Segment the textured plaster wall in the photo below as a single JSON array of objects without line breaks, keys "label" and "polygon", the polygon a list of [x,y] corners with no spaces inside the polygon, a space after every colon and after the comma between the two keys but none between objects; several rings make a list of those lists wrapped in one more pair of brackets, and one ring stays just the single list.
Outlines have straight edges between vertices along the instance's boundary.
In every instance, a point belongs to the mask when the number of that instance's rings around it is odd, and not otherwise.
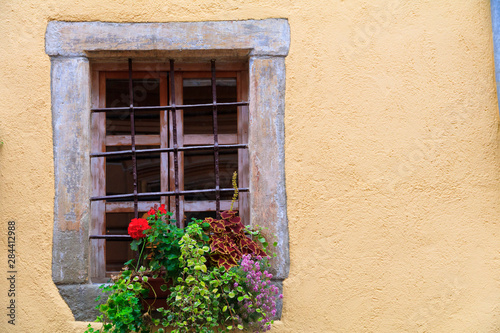
[{"label": "textured plaster wall", "polygon": [[[491,332],[500,330],[500,187],[499,124],[495,87],[489,2],[485,1],[322,0],[312,1],[203,0],[183,1],[16,1],[0,1],[0,97],[0,139],[6,143],[0,148],[0,252],[6,254],[6,224],[9,219],[17,222],[18,277],[16,327],[7,326],[5,314],[0,315],[0,332],[81,332],[86,323],[75,322],[52,281],[51,266],[54,186],[50,97],[50,62],[44,50],[44,33],[49,20],[140,22],[288,18],[291,30],[291,49],[287,58],[286,125],[286,167],[291,266],[290,275],[284,284],[285,300],[282,321],[276,324],[274,332]],[[0,273],[0,302],[6,301],[5,273]],[[5,254],[0,262],[0,272],[7,271]]]}]

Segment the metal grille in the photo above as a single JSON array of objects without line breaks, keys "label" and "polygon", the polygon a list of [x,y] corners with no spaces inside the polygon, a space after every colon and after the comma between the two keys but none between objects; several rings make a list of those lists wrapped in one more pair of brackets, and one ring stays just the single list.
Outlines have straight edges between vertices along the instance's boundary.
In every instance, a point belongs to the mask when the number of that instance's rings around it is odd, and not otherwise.
[{"label": "metal grille", "polygon": [[[169,87],[171,104],[164,106],[135,107],[133,97],[133,78],[132,60],[128,58],[128,82],[130,107],[91,108],[91,112],[107,112],[111,111],[129,113],[131,124],[131,150],[93,153],[89,156],[93,158],[122,155],[131,155],[133,180],[133,193],[101,196],[94,196],[89,199],[95,201],[113,199],[134,199],[134,217],[138,218],[138,199],[142,197],[161,196],[175,196],[175,217],[177,225],[181,227],[179,204],[181,195],[204,193],[215,193],[216,216],[220,218],[220,192],[233,192],[234,188],[220,188],[219,161],[219,151],[226,149],[248,149],[248,144],[237,144],[221,145],[218,141],[218,129],[217,112],[218,106],[248,106],[248,101],[225,103],[217,103],[215,59],[211,61],[211,76],[212,104],[176,105],[175,96],[175,77],[174,60],[170,60],[170,68],[169,75],[170,83]],[[137,168],[136,158],[138,154],[146,154],[149,153],[173,153],[174,175],[174,191],[138,193]],[[179,185],[179,167],[178,152],[189,150],[213,150],[214,158],[215,188],[211,189],[189,190],[180,190]],[[137,150],[135,142],[135,123],[134,119],[136,112],[153,111],[167,111],[172,110],[172,147],[164,148],[142,149]],[[191,108],[201,108],[204,107],[212,107],[213,131],[214,145],[209,145],[184,147],[178,146],[177,119],[177,110]],[[90,235],[90,239],[106,239],[112,241],[131,240],[130,235]],[[248,192],[249,188],[238,188],[238,192]]]}]

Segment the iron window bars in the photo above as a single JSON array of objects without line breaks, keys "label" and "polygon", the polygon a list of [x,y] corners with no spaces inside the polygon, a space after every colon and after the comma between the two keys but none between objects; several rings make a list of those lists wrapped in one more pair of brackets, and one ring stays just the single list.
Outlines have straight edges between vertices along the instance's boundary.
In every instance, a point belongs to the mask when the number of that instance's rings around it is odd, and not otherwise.
[{"label": "iron window bars", "polygon": [[[171,104],[166,106],[157,106],[135,107],[133,97],[133,82],[132,59],[128,59],[128,84],[130,107],[91,108],[91,112],[106,112],[110,111],[121,112],[129,112],[131,125],[131,150],[94,153],[89,154],[91,158],[122,155],[131,155],[132,161],[133,187],[133,193],[113,195],[97,196],[90,197],[91,201],[114,199],[126,199],[130,198],[134,200],[134,217],[138,218],[138,201],[140,197],[163,196],[175,196],[175,217],[177,226],[181,225],[179,205],[181,195],[204,193],[215,193],[216,211],[216,216],[220,218],[220,192],[233,192],[234,188],[220,188],[219,163],[219,149],[248,149],[248,144],[233,144],[219,145],[218,140],[217,106],[247,106],[249,101],[222,103],[217,103],[216,88],[216,79],[215,60],[211,60],[211,76],[212,104],[176,105],[175,101],[174,60],[170,60],[170,88]],[[174,165],[174,191],[138,193],[137,176],[137,166],[136,155],[144,153],[173,153]],[[215,189],[185,190],[179,190],[179,169],[178,152],[189,150],[214,150]],[[136,150],[135,137],[135,112],[148,111],[166,111],[171,109],[173,118],[172,125],[173,147],[165,148],[142,149]],[[214,144],[210,145],[181,147],[178,146],[176,109],[212,107],[213,130]],[[104,239],[112,241],[122,241],[131,239],[130,235],[90,235],[89,239]],[[238,192],[248,192],[249,188],[238,188]]]}]

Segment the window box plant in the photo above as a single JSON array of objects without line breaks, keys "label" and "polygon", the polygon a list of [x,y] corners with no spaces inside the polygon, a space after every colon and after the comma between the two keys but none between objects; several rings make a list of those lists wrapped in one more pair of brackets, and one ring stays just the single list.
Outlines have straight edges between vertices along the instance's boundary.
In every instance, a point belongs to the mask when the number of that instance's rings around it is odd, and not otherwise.
[{"label": "window box plant", "polygon": [[107,301],[97,307],[102,314],[96,319],[103,324],[96,330],[90,324],[86,332],[138,332],[164,332],[167,327],[174,333],[189,332],[230,332],[240,330],[260,332],[269,330],[276,312],[276,298],[281,297],[278,288],[270,283],[272,276],[268,271],[268,245],[259,228],[245,227],[234,211],[230,210],[221,213],[221,219],[194,220],[184,228],[178,228],[162,205],[152,209],[142,218],[131,220],[128,230],[133,239],[130,247],[139,253],[138,258],[127,262],[120,274],[112,278],[114,283],[102,286],[103,291],[109,295]]}]

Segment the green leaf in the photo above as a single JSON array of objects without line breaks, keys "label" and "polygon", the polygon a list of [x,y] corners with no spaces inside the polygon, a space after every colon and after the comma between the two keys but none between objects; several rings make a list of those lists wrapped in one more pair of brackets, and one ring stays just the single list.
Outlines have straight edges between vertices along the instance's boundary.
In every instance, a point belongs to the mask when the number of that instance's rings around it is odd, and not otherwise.
[{"label": "green leaf", "polygon": [[[131,250],[136,251],[138,251],[138,245],[139,245],[137,241],[132,241],[130,245],[131,249]],[[130,263],[132,260],[134,259],[130,260]]]},{"label": "green leaf", "polygon": [[232,291],[231,291],[228,296],[231,298],[234,298],[235,297],[235,293]]},{"label": "green leaf", "polygon": [[223,312],[227,311],[227,306],[224,306],[223,308]]},{"label": "green leaf", "polygon": [[238,329],[243,330],[243,325],[239,324],[237,325]]},{"label": "green leaf", "polygon": [[135,259],[131,259],[129,260],[123,264],[125,265],[123,266],[127,266],[130,265],[133,261]]},{"label": "green leaf", "polygon": [[147,276],[143,276],[143,278],[142,278],[144,282],[148,282],[148,277]]}]

